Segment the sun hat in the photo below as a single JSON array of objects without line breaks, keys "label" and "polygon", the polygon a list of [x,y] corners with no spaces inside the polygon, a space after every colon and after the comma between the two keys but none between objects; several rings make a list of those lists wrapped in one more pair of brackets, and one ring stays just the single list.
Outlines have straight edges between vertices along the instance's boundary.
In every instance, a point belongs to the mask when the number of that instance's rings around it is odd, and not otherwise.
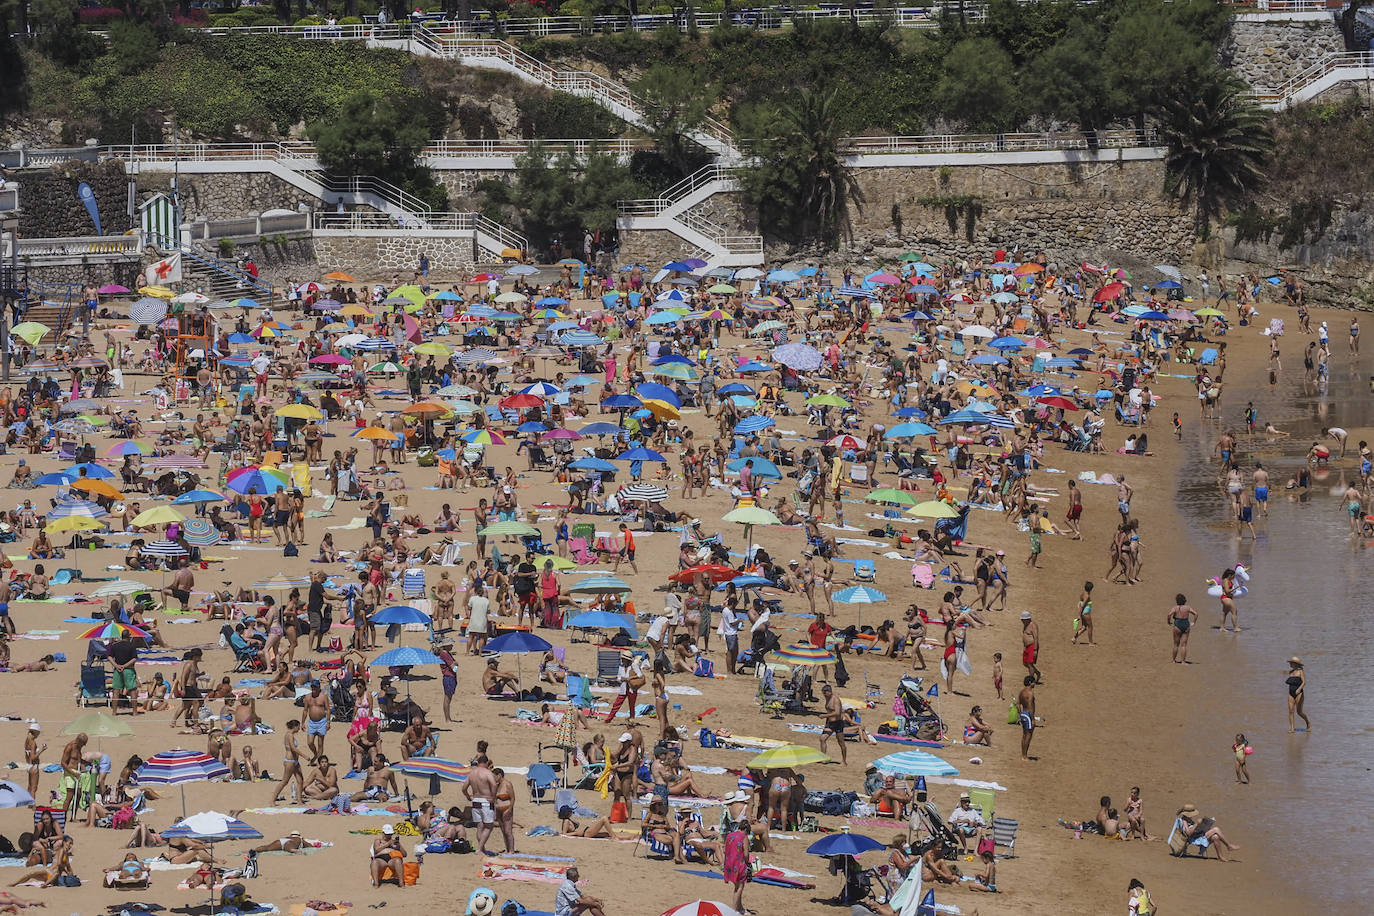
[{"label": "sun hat", "polygon": [[1196,807],[1193,804],[1189,803],[1183,806],[1179,813],[1191,817],[1197,817],[1200,813]]},{"label": "sun hat", "polygon": [[620,659],[623,661],[632,661],[634,658],[634,652],[627,650],[623,650],[620,654]]},{"label": "sun hat", "polygon": [[1020,619],[1024,621],[1032,619],[1032,614],[1029,610],[1021,612]]},{"label": "sun hat", "polygon": [[620,743],[629,742],[633,740],[633,735],[627,731],[622,733],[618,740]]},{"label": "sun hat", "polygon": [[389,823],[382,825],[381,831],[383,835],[393,835],[395,831],[393,825]]},{"label": "sun hat", "polygon": [[1298,667],[1303,667],[1303,663],[1300,657],[1296,656],[1292,656],[1288,661],[1290,665]]}]

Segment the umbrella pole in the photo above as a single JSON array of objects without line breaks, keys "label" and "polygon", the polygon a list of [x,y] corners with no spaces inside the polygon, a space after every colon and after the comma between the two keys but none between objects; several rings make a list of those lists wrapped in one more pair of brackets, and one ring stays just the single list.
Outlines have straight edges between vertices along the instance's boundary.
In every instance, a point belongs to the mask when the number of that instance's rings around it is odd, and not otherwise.
[{"label": "umbrella pole", "polygon": [[184,783],[179,786],[180,791],[181,801],[183,812],[182,817],[185,818],[186,816],[186,805],[184,789]]}]

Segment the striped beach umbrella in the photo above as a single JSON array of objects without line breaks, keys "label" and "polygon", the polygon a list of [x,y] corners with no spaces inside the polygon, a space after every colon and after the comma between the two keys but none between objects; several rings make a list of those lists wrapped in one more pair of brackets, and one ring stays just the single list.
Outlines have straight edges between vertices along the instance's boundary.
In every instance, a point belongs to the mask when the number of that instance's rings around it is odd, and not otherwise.
[{"label": "striped beach umbrella", "polygon": [[207,841],[215,841],[262,838],[263,834],[252,826],[234,817],[213,811],[207,811],[192,815],[162,831],[163,835],[174,838],[189,838]]},{"label": "striped beach umbrella", "polygon": [[664,912],[661,916],[741,916],[738,912],[728,905],[720,902],[707,900],[699,900],[675,906]]},{"label": "striped beach umbrella", "polygon": [[201,468],[205,466],[204,460],[192,455],[178,453],[161,456],[153,459],[149,466],[156,469],[180,469]]},{"label": "striped beach umbrella", "polygon": [[563,333],[559,338],[559,342],[566,346],[576,347],[600,346],[606,342],[603,338],[587,330],[578,329]]},{"label": "striped beach umbrella", "polygon": [[124,579],[118,579],[103,584],[90,593],[92,597],[102,598],[111,597],[119,597],[152,590],[152,587],[140,582]]},{"label": "striped beach umbrella", "polygon": [[476,365],[492,361],[500,358],[496,352],[488,348],[481,347],[477,347],[465,351],[457,355],[455,358],[458,363],[464,365]]},{"label": "striped beach umbrella", "polygon": [[611,594],[623,594],[631,592],[632,588],[629,584],[614,576],[606,575],[592,575],[569,588],[569,593],[598,595]]},{"label": "striped beach umbrella", "polygon": [[888,595],[874,588],[859,585],[846,588],[833,595],[835,601],[847,604],[868,604],[882,602],[888,600]]},{"label": "striped beach umbrella", "polygon": [[221,533],[205,518],[193,518],[186,521],[183,527],[184,537],[188,543],[198,547],[209,547],[218,544],[222,539]]},{"label": "striped beach umbrella", "polygon": [[889,773],[895,776],[958,776],[959,770],[935,755],[919,750],[908,750],[878,758],[872,763],[880,772]]},{"label": "striped beach umbrella", "polygon": [[78,635],[77,639],[87,639],[112,640],[128,636],[139,638],[150,638],[150,634],[141,628],[128,624],[113,621],[96,625]]},{"label": "striped beach umbrella", "polygon": [[188,555],[188,551],[178,543],[170,540],[157,540],[145,544],[140,550],[141,555],[165,558],[170,557],[180,557]]},{"label": "striped beach umbrella", "polygon": [[418,777],[437,776],[441,779],[458,782],[465,782],[468,777],[469,767],[450,760],[433,757],[414,757],[392,765],[391,769],[406,775],[413,775]]},{"label": "striped beach umbrella", "polygon": [[291,577],[278,573],[267,578],[256,582],[251,586],[254,591],[288,591],[294,588],[309,588],[311,583],[309,577]]},{"label": "striped beach umbrella", "polygon": [[781,647],[772,654],[777,658],[793,665],[814,666],[832,664],[836,663],[836,656],[825,648],[818,647],[803,643],[798,643]]},{"label": "striped beach umbrella", "polygon": [[115,443],[104,452],[104,457],[118,457],[147,454],[147,448],[133,441],[124,441]]},{"label": "striped beach umbrella", "polygon": [[132,321],[140,325],[152,325],[166,317],[168,310],[167,300],[149,296],[138,299],[130,305],[129,316]]},{"label": "striped beach umbrella", "polygon": [[622,489],[617,495],[621,500],[653,502],[658,503],[665,501],[669,496],[668,490],[661,485],[648,483],[635,483]]},{"label": "striped beach umbrella", "polygon": [[47,519],[52,520],[77,516],[93,518],[105,518],[109,513],[96,502],[80,499],[61,500],[47,515]]},{"label": "striped beach umbrella", "polygon": [[470,430],[461,434],[459,438],[465,442],[479,444],[493,444],[500,445],[505,444],[506,439],[498,432],[493,430],[483,428],[483,429]]},{"label": "striped beach umbrella", "polygon": [[189,782],[206,781],[229,776],[229,768],[210,755],[196,751],[177,748],[151,756],[135,771],[134,778],[139,785],[177,785]]}]

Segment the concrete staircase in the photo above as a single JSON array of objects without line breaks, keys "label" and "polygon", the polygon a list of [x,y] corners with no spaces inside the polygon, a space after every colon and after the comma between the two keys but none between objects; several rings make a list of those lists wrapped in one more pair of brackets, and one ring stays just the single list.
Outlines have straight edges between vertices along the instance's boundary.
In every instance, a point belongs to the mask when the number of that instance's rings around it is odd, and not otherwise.
[{"label": "concrete staircase", "polygon": [[732,169],[712,163],[700,169],[654,198],[620,202],[620,215],[616,224],[622,230],[654,230],[671,232],[695,249],[691,255],[707,261],[708,268],[758,266],[764,261],[763,241],[760,235],[737,235],[697,212],[695,208],[716,194],[738,190],[738,182]]},{"label": "concrete staircase", "polygon": [[1374,79],[1374,53],[1366,52],[1333,53],[1277,87],[1253,89],[1250,95],[1260,106],[1272,110],[1286,109],[1296,103],[1311,100],[1328,90],[1349,82],[1365,82],[1367,87],[1370,80]]}]

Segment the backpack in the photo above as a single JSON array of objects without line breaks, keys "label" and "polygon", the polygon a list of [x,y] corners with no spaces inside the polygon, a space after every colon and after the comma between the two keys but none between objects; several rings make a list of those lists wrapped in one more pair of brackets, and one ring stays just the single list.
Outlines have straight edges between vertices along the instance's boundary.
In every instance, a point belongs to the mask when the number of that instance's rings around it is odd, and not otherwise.
[{"label": "backpack", "polygon": [[283,557],[297,557],[299,554],[299,550],[294,542],[290,542],[285,545],[283,552]]},{"label": "backpack", "polygon": [[714,732],[704,727],[699,730],[699,739],[701,747],[706,748],[715,748],[719,747],[719,741]]},{"label": "backpack", "polygon": [[527,909],[517,901],[513,900],[507,900],[501,910],[500,916],[525,916]]},{"label": "backpack", "polygon": [[259,877],[259,868],[258,853],[255,851],[250,851],[245,858],[245,865],[242,872],[242,876],[246,879],[253,879]]}]

